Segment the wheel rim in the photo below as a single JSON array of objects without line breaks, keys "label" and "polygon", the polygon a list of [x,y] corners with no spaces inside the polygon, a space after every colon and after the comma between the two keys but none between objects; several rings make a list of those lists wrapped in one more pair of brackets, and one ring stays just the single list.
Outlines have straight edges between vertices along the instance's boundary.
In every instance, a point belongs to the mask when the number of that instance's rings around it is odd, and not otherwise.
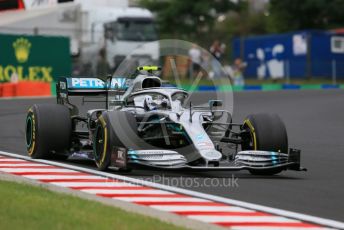
[{"label": "wheel rim", "polygon": [[242,150],[254,150],[254,143],[252,134],[250,129],[248,128],[245,129],[245,131],[249,134],[245,135],[245,139],[243,139],[244,142],[242,144]]},{"label": "wheel rim", "polygon": [[244,130],[247,130],[245,131],[250,133],[249,134],[248,138],[246,138],[246,142],[244,146],[245,146],[245,150],[257,150],[257,141],[255,132],[254,128],[249,120],[245,120],[244,123]]},{"label": "wheel rim", "polygon": [[26,144],[28,148],[32,145],[33,131],[33,124],[32,117],[30,116],[28,116],[26,122]]},{"label": "wheel rim", "polygon": [[94,150],[95,160],[98,161],[102,158],[102,155],[104,151],[104,130],[102,126],[100,125],[98,125],[95,132],[94,145]]},{"label": "wheel rim", "polygon": [[250,134],[250,138],[248,144],[249,149],[252,150],[255,148],[254,145],[254,141],[252,132],[248,127],[248,130]]}]

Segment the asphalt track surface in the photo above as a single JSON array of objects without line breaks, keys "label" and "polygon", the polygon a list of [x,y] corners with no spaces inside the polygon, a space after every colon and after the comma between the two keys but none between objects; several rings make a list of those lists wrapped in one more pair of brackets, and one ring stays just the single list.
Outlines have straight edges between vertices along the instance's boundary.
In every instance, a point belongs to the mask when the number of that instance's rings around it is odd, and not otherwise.
[{"label": "asphalt track surface", "polygon": [[[278,175],[265,177],[261,176],[254,176],[245,171],[241,172],[164,172],[137,170],[130,173],[121,173],[124,175],[156,182],[185,188],[201,192],[263,205],[340,221],[344,221],[344,137],[343,133],[344,127],[344,90],[308,90],[303,91],[247,92],[234,93],[234,121],[241,122],[247,114],[255,112],[269,112],[279,114],[286,124],[289,138],[290,147],[302,149],[302,165],[308,168],[308,172],[285,171]],[[14,100],[0,100],[0,150],[19,154],[26,155],[24,139],[24,128],[26,111],[33,103],[55,103],[55,99],[16,99]],[[206,101],[215,94],[212,93],[193,93],[194,100]],[[69,161],[70,164],[91,168],[96,168],[91,161]],[[228,178],[238,178],[228,188],[229,183]]]}]

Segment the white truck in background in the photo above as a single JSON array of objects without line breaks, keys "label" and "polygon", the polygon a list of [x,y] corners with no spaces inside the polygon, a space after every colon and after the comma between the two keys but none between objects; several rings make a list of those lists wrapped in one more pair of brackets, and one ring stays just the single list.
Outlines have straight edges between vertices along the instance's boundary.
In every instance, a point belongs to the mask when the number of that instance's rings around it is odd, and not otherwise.
[{"label": "white truck in background", "polygon": [[75,0],[71,2],[57,4],[59,3],[50,0],[44,1],[42,0],[40,5],[34,5],[32,1],[30,6],[23,10],[19,10],[5,11],[0,13],[0,33],[17,34],[65,36],[70,38],[71,52],[75,66],[87,67],[90,71],[73,72],[76,75],[94,74],[100,49],[106,49],[106,59],[112,70],[116,69],[121,62],[126,58],[135,60],[137,64],[157,64],[159,57],[159,46],[158,42],[154,43],[148,47],[143,44],[158,40],[153,14],[147,9],[136,7],[130,7],[127,0]]},{"label": "white truck in background", "polygon": [[159,57],[159,48],[158,43],[154,43],[154,47],[150,46],[144,46],[145,43],[158,40],[158,38],[152,13],[146,9],[138,8],[129,7],[125,8],[105,8],[91,9],[84,11],[90,13],[88,20],[92,22],[91,27],[91,38],[85,39],[86,40],[90,39],[92,43],[97,42],[106,49],[107,58],[108,62],[116,66],[123,61],[126,56],[130,55],[131,58],[137,60],[139,65],[151,63],[152,64],[156,63]]}]

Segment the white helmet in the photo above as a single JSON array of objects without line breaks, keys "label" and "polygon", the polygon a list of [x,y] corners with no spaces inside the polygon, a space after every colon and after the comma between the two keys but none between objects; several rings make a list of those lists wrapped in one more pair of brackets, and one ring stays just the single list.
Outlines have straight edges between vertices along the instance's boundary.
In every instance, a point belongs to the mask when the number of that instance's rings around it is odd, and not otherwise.
[{"label": "white helmet", "polygon": [[146,96],[145,97],[144,102],[144,106],[145,110],[149,111],[154,110],[158,109],[157,108],[157,106],[152,97],[153,96],[148,95]]}]

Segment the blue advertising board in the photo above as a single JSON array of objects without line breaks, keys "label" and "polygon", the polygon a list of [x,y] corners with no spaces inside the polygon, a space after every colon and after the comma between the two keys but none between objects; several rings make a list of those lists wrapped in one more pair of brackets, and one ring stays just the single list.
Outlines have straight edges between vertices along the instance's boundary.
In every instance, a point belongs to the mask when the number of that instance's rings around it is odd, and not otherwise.
[{"label": "blue advertising board", "polygon": [[[262,79],[276,79],[288,77],[293,78],[304,78],[308,76],[315,77],[332,77],[334,73],[339,78],[344,78],[344,35],[340,34],[336,34],[326,31],[300,31],[282,34],[277,34],[262,36],[258,36],[242,38],[235,38],[233,41],[233,54],[234,58],[243,58],[247,65],[244,75],[247,77]],[[342,38],[343,51],[335,50],[333,39],[336,38],[340,43]]]}]

